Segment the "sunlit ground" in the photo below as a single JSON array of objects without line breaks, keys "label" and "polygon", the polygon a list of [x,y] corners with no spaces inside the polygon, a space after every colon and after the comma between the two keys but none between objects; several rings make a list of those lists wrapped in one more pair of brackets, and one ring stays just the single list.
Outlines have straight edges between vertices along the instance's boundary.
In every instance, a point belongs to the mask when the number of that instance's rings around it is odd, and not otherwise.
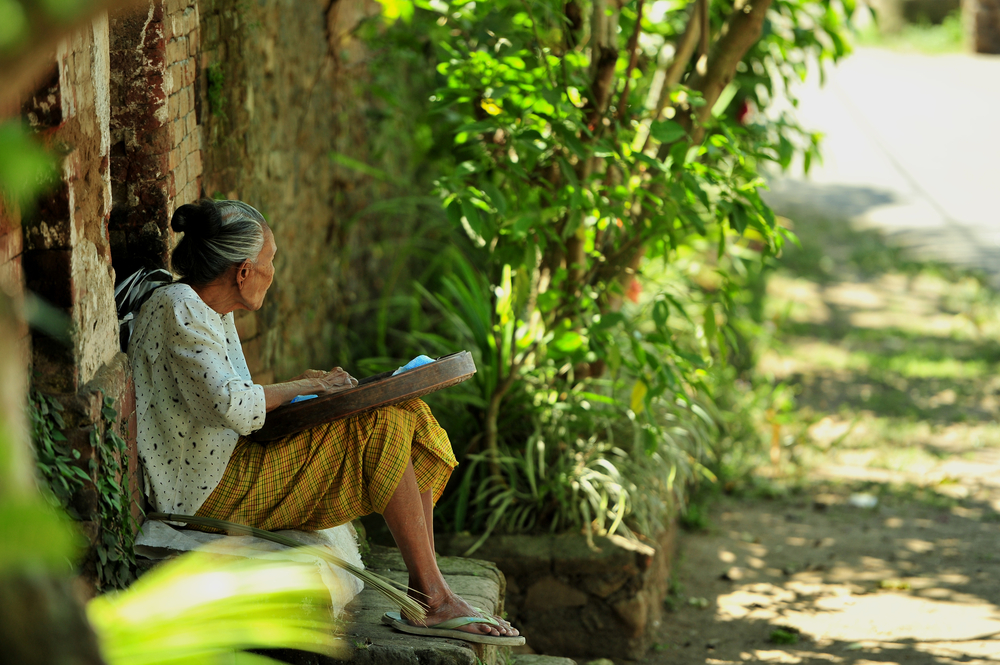
[{"label": "sunlit ground", "polygon": [[780,431],[781,463],[759,469],[757,486],[712,503],[708,530],[683,537],[674,590],[649,663],[722,663],[760,661],[790,663],[972,663],[1000,661],[1000,425],[994,419],[1000,400],[1000,297],[973,276],[907,260],[872,233],[851,231],[845,223],[813,219],[797,221],[804,249],[789,252],[769,284],[766,312],[777,333],[775,346],[760,358],[759,374],[795,387],[797,411]]}]

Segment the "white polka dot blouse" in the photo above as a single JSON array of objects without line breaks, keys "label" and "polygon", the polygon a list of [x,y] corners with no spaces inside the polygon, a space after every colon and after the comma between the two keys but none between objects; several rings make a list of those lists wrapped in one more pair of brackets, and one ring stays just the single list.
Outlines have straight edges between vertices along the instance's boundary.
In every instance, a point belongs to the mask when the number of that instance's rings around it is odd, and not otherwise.
[{"label": "white polka dot blouse", "polygon": [[264,425],[266,411],[263,386],[253,384],[237,334],[232,313],[222,316],[206,305],[189,285],[175,283],[155,290],[138,314],[128,353],[135,381],[138,452],[144,471],[146,493],[151,503],[161,512],[193,515],[219,483],[240,435],[247,435]]}]

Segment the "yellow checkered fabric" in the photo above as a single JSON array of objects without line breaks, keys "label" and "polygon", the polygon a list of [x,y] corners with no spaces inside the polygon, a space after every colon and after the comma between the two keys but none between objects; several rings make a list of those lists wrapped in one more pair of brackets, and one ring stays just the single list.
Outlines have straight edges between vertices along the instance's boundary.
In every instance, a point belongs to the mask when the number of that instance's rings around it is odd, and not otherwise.
[{"label": "yellow checkered fabric", "polygon": [[410,401],[323,424],[273,442],[256,443],[245,437],[240,438],[220,482],[196,514],[269,530],[291,529],[316,530],[336,526],[373,512],[383,512],[402,477],[408,462],[412,459],[420,493],[431,491],[434,502],[438,500],[457,462],[446,434],[423,400]]}]

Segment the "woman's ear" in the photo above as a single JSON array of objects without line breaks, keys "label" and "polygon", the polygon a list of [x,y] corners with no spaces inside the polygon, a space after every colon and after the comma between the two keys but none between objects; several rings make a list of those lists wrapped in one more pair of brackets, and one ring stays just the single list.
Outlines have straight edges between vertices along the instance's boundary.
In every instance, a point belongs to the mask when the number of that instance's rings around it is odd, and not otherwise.
[{"label": "woman's ear", "polygon": [[247,280],[250,276],[253,268],[252,263],[248,258],[237,268],[236,279],[238,288],[242,291],[243,288]]}]

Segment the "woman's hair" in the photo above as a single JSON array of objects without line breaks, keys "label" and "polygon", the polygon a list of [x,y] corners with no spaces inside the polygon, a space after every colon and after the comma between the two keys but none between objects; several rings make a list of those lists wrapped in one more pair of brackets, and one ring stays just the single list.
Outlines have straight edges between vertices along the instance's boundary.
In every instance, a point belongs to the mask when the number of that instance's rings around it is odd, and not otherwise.
[{"label": "woman's hair", "polygon": [[214,280],[235,264],[239,264],[246,260],[256,261],[264,242],[264,229],[266,222],[261,213],[243,202],[234,200],[217,201],[205,198],[194,204],[187,204],[180,207],[174,212],[171,222],[172,229],[177,232],[184,232],[184,237],[172,252],[172,268],[186,282],[196,285],[206,284]]}]

